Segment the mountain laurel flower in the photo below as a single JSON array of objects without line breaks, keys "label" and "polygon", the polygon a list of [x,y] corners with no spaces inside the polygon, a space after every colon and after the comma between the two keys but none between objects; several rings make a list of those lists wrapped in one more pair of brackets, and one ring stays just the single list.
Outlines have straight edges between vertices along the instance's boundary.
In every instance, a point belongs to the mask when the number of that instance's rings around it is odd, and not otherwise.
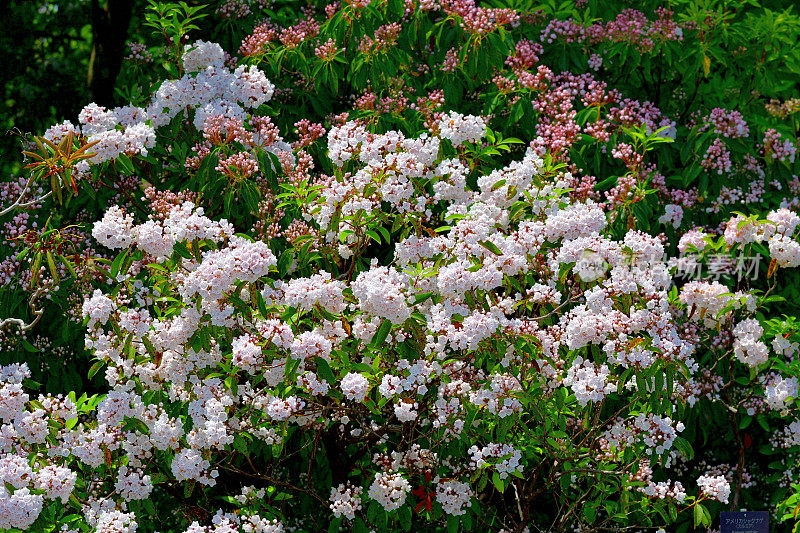
[{"label": "mountain laurel flower", "polygon": [[111,206],[105,213],[101,221],[95,223],[92,230],[92,236],[101,244],[109,248],[114,249],[126,248],[130,246],[135,242],[136,236],[133,230],[133,217],[129,215],[125,215],[122,209],[118,206]]},{"label": "mountain laurel flower", "polygon": [[350,372],[341,380],[341,388],[342,392],[347,399],[356,402],[361,402],[366,398],[369,388],[369,381],[362,374]]},{"label": "mountain laurel flower", "polygon": [[770,238],[768,244],[771,258],[776,261],[777,265],[784,268],[792,268],[800,266],[800,243],[790,237],[778,233]]},{"label": "mountain laurel flower", "polygon": [[418,415],[417,410],[419,406],[417,402],[410,402],[405,400],[401,400],[395,405],[394,410],[395,415],[400,422],[410,422],[416,419]]},{"label": "mountain laurel flower", "polygon": [[150,475],[144,474],[137,469],[133,469],[126,465],[119,467],[115,488],[118,494],[126,501],[139,500],[147,499],[152,491],[153,486]]},{"label": "mountain laurel flower", "polygon": [[408,493],[411,489],[411,485],[400,473],[382,472],[378,472],[368,491],[368,496],[379,503],[385,511],[390,512],[402,506],[405,502]]},{"label": "mountain laurel flower", "polygon": [[781,208],[776,210],[772,211],[767,214],[766,219],[774,225],[773,227],[767,226],[767,230],[770,236],[773,234],[779,234],[789,237],[793,235],[800,222],[800,216],[791,210],[785,208]]},{"label": "mountain laurel flower", "polygon": [[569,386],[575,395],[579,405],[585,406],[591,401],[597,402],[602,400],[609,394],[618,390],[616,384],[608,382],[610,371],[607,365],[597,366],[589,360],[584,361],[580,356],[574,360],[572,365],[568,370],[563,382],[565,386]]},{"label": "mountain laurel flower", "polygon": [[111,315],[117,307],[113,300],[107,296],[99,289],[95,289],[92,297],[84,301],[82,308],[82,313],[85,318],[89,318],[88,327],[90,328],[97,324],[103,324],[107,323]]},{"label": "mountain laurel flower", "polygon": [[470,468],[476,470],[480,469],[486,465],[491,465],[497,472],[500,479],[506,479],[510,474],[522,471],[521,461],[522,457],[521,452],[509,444],[501,443],[491,443],[481,448],[474,444],[468,451],[470,458]]},{"label": "mountain laurel flower", "polygon": [[198,450],[191,448],[185,448],[176,454],[171,465],[172,474],[177,481],[181,481],[194,480],[206,486],[215,486],[218,475],[218,471],[210,469],[211,464],[207,459],[203,458]]},{"label": "mountain laurel flower", "polygon": [[[212,41],[174,42],[180,78],[154,81],[155,91],[119,108],[86,105],[76,119],[49,127],[46,140],[90,148],[94,155],[69,166],[85,190],[71,207],[59,209],[40,173],[59,181],[58,155],[0,186],[0,203],[10,206],[0,227],[4,311],[45,310],[29,328],[3,317],[0,347],[3,357],[36,351],[34,374],[26,364],[0,365],[0,530],[42,529],[130,533],[157,529],[160,516],[189,514],[185,533],[282,533],[345,520],[377,527],[374,510],[398,512],[397,526],[426,511],[449,523],[519,524],[517,510],[537,507],[530,529],[569,520],[581,491],[562,490],[563,505],[537,506],[535,499],[555,486],[594,487],[613,498],[612,473],[643,504],[669,505],[689,499],[669,470],[682,457],[684,424],[731,387],[745,414],[767,418],[775,430],[746,455],[761,464],[767,446],[786,452],[800,444],[798,335],[792,318],[776,318],[779,302],[733,279],[674,281],[677,268],[702,254],[718,272],[736,263],[736,251],[769,251],[773,268],[800,267],[800,181],[786,166],[795,156],[795,139],[768,129],[761,144],[752,137],[773,119],[721,108],[695,113],[679,128],[674,120],[691,97],[660,98],[666,106],[625,97],[624,64],[610,57],[608,46],[644,52],[704,29],[663,7],[649,13],[627,8],[605,21],[585,22],[479,6],[475,0],[405,0],[405,16],[391,22],[367,0],[335,0],[323,10],[334,24],[323,24],[321,10],[300,9],[259,25],[240,47],[243,62]],[[46,377],[45,390],[68,389],[76,380],[72,362],[85,345],[107,386],[61,395],[30,393],[31,377]],[[700,498],[728,502],[735,467],[701,465]],[[483,101],[487,116],[459,113],[436,73],[455,69],[476,84],[464,97],[464,111]],[[292,72],[305,57],[323,68],[313,77],[276,69],[285,86],[277,89],[256,63],[289,52]],[[225,0],[217,13],[227,17],[275,15],[274,0]],[[584,50],[583,72],[559,72],[545,65],[563,52],[563,42]],[[47,281],[36,286],[30,251],[75,255],[75,281],[60,260],[37,266]],[[502,27],[510,55],[459,41],[464,31],[478,41]],[[365,75],[379,62],[388,63],[388,76],[344,76],[360,42]],[[775,487],[792,485],[794,456],[784,454],[782,473],[769,479]],[[413,26],[442,23],[419,55]],[[369,30],[338,44],[332,26],[352,24]],[[710,421],[713,445],[725,445],[727,416]],[[313,103],[333,91],[341,96],[332,116]],[[83,207],[109,206],[87,233]],[[48,233],[43,224],[52,210],[71,233]],[[111,280],[91,266],[99,261],[126,267]],[[679,170],[694,167],[703,177],[681,188]],[[800,110],[797,100],[767,105],[775,114]],[[650,518],[639,504],[627,517],[630,528]],[[556,429],[543,445],[527,437],[539,427]],[[549,475],[527,476],[531,491],[509,481],[545,467]],[[675,145],[649,152],[650,141],[677,139]],[[545,24],[541,45],[522,37]],[[60,511],[71,500],[84,506],[71,517]],[[705,89],[691,107],[710,110]],[[715,174],[730,175],[732,183],[705,183]],[[742,383],[760,367],[756,383]],[[793,289],[771,284],[785,297]],[[726,69],[717,61],[709,77]],[[734,215],[742,204],[753,214]]]},{"label": "mountain laurel flower", "polygon": [[746,244],[763,241],[767,230],[767,224],[758,224],[751,219],[742,215],[737,215],[729,219],[725,227],[724,236],[725,241],[730,247],[737,243]]},{"label": "mountain laurel flower", "polygon": [[727,504],[731,489],[730,485],[725,476],[720,475],[716,476],[705,475],[698,477],[697,482],[700,489],[701,495],[707,496],[720,502]]},{"label": "mountain laurel flower", "polygon": [[669,204],[665,206],[665,214],[658,218],[659,223],[664,224],[669,224],[677,229],[680,225],[683,219],[684,211],[681,206],[673,204]]},{"label": "mountain laurel flower", "polygon": [[30,397],[24,390],[21,383],[6,382],[0,388],[0,421],[10,422],[22,414],[25,410],[25,404],[29,401]]},{"label": "mountain laurel flower", "polygon": [[136,533],[138,526],[136,519],[136,515],[132,513],[126,513],[115,509],[109,510],[101,511],[94,525],[96,533]]},{"label": "mountain laurel flower", "polygon": [[476,143],[484,137],[487,128],[486,123],[483,117],[471,115],[464,115],[452,111],[442,117],[438,125],[440,136],[451,141],[455,148],[466,142]]},{"label": "mountain laurel flower", "polygon": [[770,408],[774,410],[784,410],[789,399],[796,399],[798,395],[799,382],[797,377],[784,378],[780,376],[776,376],[769,380],[765,387],[765,399]]},{"label": "mountain laurel flower", "polygon": [[361,510],[362,506],[361,501],[363,488],[359,486],[354,486],[348,482],[347,484],[341,484],[337,487],[331,489],[330,500],[330,508],[336,518],[343,516],[351,520],[355,519],[355,513]]},{"label": "mountain laurel flower", "polygon": [[745,319],[737,324],[733,329],[734,341],[733,347],[735,356],[742,362],[751,367],[756,367],[766,362],[768,358],[768,349],[767,345],[759,340],[764,331],[757,319]]},{"label": "mountain laurel flower", "polygon": [[225,53],[220,45],[216,43],[199,40],[191,44],[185,44],[182,60],[184,69],[187,73],[202,71],[209,67],[220,68],[224,68],[225,57]]},{"label": "mountain laurel flower", "polygon": [[592,202],[588,202],[584,204],[578,204],[570,205],[549,215],[546,221],[544,231],[548,241],[555,242],[560,239],[571,240],[601,232],[607,225],[606,215],[598,205]]},{"label": "mountain laurel flower", "polygon": [[691,230],[685,233],[679,238],[678,249],[681,253],[685,253],[688,251],[693,251],[702,252],[707,245],[706,238],[708,236],[704,231],[696,230]]},{"label": "mountain laurel flower", "polygon": [[451,480],[444,481],[440,480],[436,486],[436,499],[442,506],[444,512],[449,515],[460,516],[467,513],[473,493],[468,483]]},{"label": "mountain laurel flower", "polygon": [[66,504],[75,487],[77,479],[77,473],[65,467],[49,465],[43,468],[36,473],[36,488],[45,491],[45,498],[53,500],[59,499],[62,504]]},{"label": "mountain laurel flower", "polygon": [[346,307],[343,291],[346,285],[341,281],[333,280],[329,272],[324,272],[305,278],[295,278],[282,286],[284,293],[284,301],[288,305],[304,311],[311,311],[317,304],[332,314],[341,313]]},{"label": "mountain laurel flower", "polygon": [[408,287],[408,276],[396,270],[385,267],[375,267],[359,274],[352,286],[352,292],[357,299],[361,310],[370,315],[389,319],[394,324],[401,324],[411,316],[411,310],[407,302],[408,296],[405,292]]},{"label": "mountain laurel flower", "polygon": [[253,337],[249,334],[245,334],[234,339],[232,343],[232,363],[237,366],[250,373],[254,374],[263,362],[262,347],[256,343]]},{"label": "mountain laurel flower", "polygon": [[33,494],[28,487],[19,488],[11,494],[5,486],[0,486],[0,529],[12,529],[27,530],[36,520],[39,516],[42,510],[44,501],[44,497],[39,494]]}]

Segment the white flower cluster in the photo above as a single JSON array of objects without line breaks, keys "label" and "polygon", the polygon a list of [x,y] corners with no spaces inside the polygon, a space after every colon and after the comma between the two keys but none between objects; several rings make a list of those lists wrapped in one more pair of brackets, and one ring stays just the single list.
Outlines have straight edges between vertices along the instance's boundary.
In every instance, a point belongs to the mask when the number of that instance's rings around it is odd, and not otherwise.
[{"label": "white flower cluster", "polygon": [[474,143],[482,139],[486,132],[486,123],[482,116],[466,115],[451,111],[442,117],[438,125],[440,137],[450,140],[455,148],[466,142]]},{"label": "white flower cluster", "polygon": [[77,479],[77,473],[66,467],[51,465],[47,465],[36,473],[36,488],[45,491],[46,498],[53,500],[59,499],[62,504],[66,504],[75,487]]},{"label": "white flower cluster", "polygon": [[118,494],[126,501],[139,500],[148,498],[153,489],[151,476],[146,474],[139,470],[130,468],[128,465],[124,465],[119,468],[115,488]]},{"label": "white flower cluster", "polygon": [[319,357],[328,358],[333,348],[331,341],[321,334],[315,331],[306,331],[295,337],[291,344],[290,349],[292,358],[303,361],[312,357]]},{"label": "white flower cluster", "polygon": [[89,318],[88,327],[92,327],[96,324],[105,324],[117,307],[113,300],[104,294],[100,289],[96,289],[91,298],[85,300],[82,306],[82,313],[85,318]]},{"label": "white flower cluster", "polygon": [[404,504],[408,493],[411,489],[411,485],[400,473],[384,472],[378,472],[368,491],[368,496],[379,503],[387,512],[397,509]]},{"label": "white flower cluster", "polygon": [[10,381],[3,380],[3,384],[0,388],[0,420],[9,422],[15,419],[24,412],[25,405],[30,398],[28,394],[24,392],[23,388],[21,383],[17,383]]},{"label": "white flower cluster", "polygon": [[679,227],[683,219],[684,211],[681,206],[674,204],[667,204],[665,207],[665,214],[658,218],[659,223],[664,224],[671,224],[676,229]]},{"label": "white flower cluster", "polygon": [[491,443],[481,448],[474,444],[468,451],[470,458],[470,469],[477,470],[487,465],[494,467],[498,474],[500,479],[505,479],[512,473],[521,473],[522,469],[521,463],[522,457],[521,452],[509,444],[501,443]]},{"label": "white flower cluster", "polygon": [[737,215],[728,220],[723,236],[726,243],[730,246],[738,243],[743,244],[749,244],[755,242],[760,242],[764,240],[766,236],[766,232],[771,225],[755,221],[750,217],[746,217],[743,215]]},{"label": "white flower cluster", "polygon": [[0,457],[0,482],[3,484],[9,484],[18,489],[26,486],[34,477],[34,472],[23,456],[8,453]]},{"label": "white flower cluster", "polygon": [[584,204],[573,204],[549,214],[545,224],[544,231],[548,241],[555,242],[562,238],[566,240],[574,240],[580,237],[593,235],[601,232],[607,225],[606,215],[600,207],[592,202]]},{"label": "white flower cluster", "polygon": [[256,374],[263,362],[262,347],[257,343],[255,337],[249,334],[245,334],[235,338],[232,343],[232,361],[235,365],[252,374]]},{"label": "white flower cluster", "polygon": [[489,387],[475,391],[469,392],[469,400],[473,405],[486,408],[491,413],[503,418],[522,411],[523,407],[519,400],[515,395],[522,391],[522,386],[517,378],[509,374],[503,374],[493,373]]},{"label": "white flower cluster", "polygon": [[645,446],[645,454],[650,455],[655,454],[660,455],[670,450],[678,434],[686,427],[680,421],[674,424],[671,419],[652,414],[641,413],[632,420],[620,420],[604,433],[604,438],[608,441],[609,445],[620,450],[640,442]]},{"label": "white flower cluster", "polygon": [[185,278],[181,293],[185,298],[198,294],[207,300],[218,300],[222,298],[225,291],[229,290],[236,281],[245,281],[252,282],[268,274],[270,267],[277,265],[277,259],[269,248],[268,244],[262,241],[253,242],[236,236],[229,238],[229,246],[221,250],[217,250],[206,253],[201,264]]},{"label": "white flower cluster", "polygon": [[765,399],[769,408],[776,410],[782,410],[786,408],[786,404],[789,399],[796,399],[798,396],[798,391],[800,384],[797,377],[784,378],[780,376],[775,376],[769,380],[765,387]]},{"label": "white flower cluster", "polygon": [[185,45],[182,60],[184,69],[187,73],[196,72],[204,70],[208,67],[224,68],[225,57],[225,53],[220,44],[199,40],[194,43]]},{"label": "white flower cluster", "polygon": [[544,163],[542,159],[529,147],[526,151],[522,160],[512,162],[504,168],[493,171],[487,175],[478,178],[477,183],[481,193],[476,198],[485,204],[506,209],[519,199],[523,193],[531,187],[534,177],[540,173]]},{"label": "white flower cluster", "polygon": [[92,229],[92,236],[100,243],[112,249],[117,249],[129,247],[135,241],[135,237],[133,233],[133,217],[129,215],[125,215],[122,209],[118,206],[113,206],[106,210],[102,220],[95,223]]},{"label": "white flower cluster", "polygon": [[5,486],[0,486],[0,529],[17,529],[26,530],[35,522],[42,510],[43,504],[43,497],[38,494],[32,494],[30,490],[26,487],[17,489],[11,495]]},{"label": "white flower cluster", "polygon": [[355,513],[362,509],[361,496],[363,488],[354,486],[348,482],[347,484],[341,484],[337,487],[331,489],[330,502],[330,508],[336,518],[343,516],[351,520],[355,519]]},{"label": "white flower cluster", "polygon": [[792,341],[782,335],[777,335],[773,338],[772,347],[775,352],[780,355],[788,356],[793,359],[800,349],[800,343]]},{"label": "white flower cluster", "polygon": [[89,150],[94,156],[79,164],[78,169],[84,171],[89,164],[96,164],[115,159],[122,154],[139,154],[146,156],[156,143],[155,128],[168,124],[170,120],[188,108],[195,109],[194,124],[199,131],[204,129],[208,118],[221,115],[230,118],[243,119],[247,116],[244,107],[254,108],[271,99],[275,87],[256,66],[239,66],[233,72],[226,68],[224,50],[216,43],[198,41],[191,45],[186,45],[182,60],[186,73],[181,79],[165,81],[154,94],[150,103],[146,109],[130,106],[115,108],[110,110],[92,103],[83,108],[78,117],[80,128],[67,121],[49,128],[45,134],[46,139],[57,142],[70,132],[86,136],[89,142],[98,142]]},{"label": "white flower cluster", "polygon": [[470,501],[473,495],[473,493],[468,483],[464,483],[452,480],[440,480],[436,486],[436,499],[442,506],[443,511],[447,514],[455,516],[465,515],[470,505]]},{"label": "white flower cluster", "polygon": [[700,252],[704,250],[707,244],[706,239],[708,236],[705,232],[695,229],[696,230],[691,230],[685,233],[679,238],[678,249],[682,254],[690,250]]},{"label": "white flower cluster", "polygon": [[135,533],[139,527],[134,513],[127,513],[117,510],[108,510],[100,513],[94,525],[96,533]]},{"label": "white flower cluster", "polygon": [[700,488],[700,493],[723,503],[727,504],[731,489],[729,483],[723,475],[713,476],[704,475],[697,478],[697,483]]},{"label": "white flower cluster", "polygon": [[134,225],[132,217],[123,214],[120,208],[112,207],[105,213],[102,220],[94,224],[92,234],[97,241],[112,249],[126,248],[134,243],[141,249],[159,259],[170,257],[176,242],[208,239],[218,241],[224,237],[233,235],[233,227],[224,219],[218,222],[206,217],[203,209],[188,201],[172,208],[163,222],[150,220],[140,225]]},{"label": "white flower cluster", "polygon": [[792,268],[800,266],[800,243],[790,237],[782,235],[775,235],[769,239],[768,245],[769,247],[770,257],[776,261],[778,266],[785,268]]},{"label": "white flower cluster", "polygon": [[357,299],[361,310],[369,315],[388,319],[394,324],[401,324],[411,316],[411,309],[407,304],[408,275],[386,267],[374,267],[369,270],[360,273],[352,285],[352,292]]},{"label": "white flower cluster", "polygon": [[[81,126],[77,127],[67,121],[51,128],[46,132],[45,137],[54,142],[62,138],[68,133],[80,133],[88,138],[88,142],[98,142],[88,150],[96,155],[86,160],[89,164],[96,164],[116,158],[123,154],[139,154],[146,156],[149,149],[155,147],[156,137],[154,128],[145,122],[148,118],[144,109],[130,106],[108,110],[104,107],[91,103],[83,108],[78,117]],[[85,170],[83,163],[79,163],[79,170]]]},{"label": "white flower cluster", "polygon": [[416,419],[418,414],[417,411],[420,405],[416,402],[413,402],[401,399],[395,404],[394,411],[395,415],[401,423],[410,422]]},{"label": "white flower cluster", "polygon": [[216,469],[210,471],[210,462],[201,456],[201,452],[192,448],[187,448],[180,451],[173,460],[171,467],[172,472],[177,481],[195,480],[204,485],[213,486],[216,484],[216,479],[219,475]]},{"label": "white flower cluster", "polygon": [[668,481],[654,482],[651,479],[645,486],[639,488],[640,492],[652,498],[661,499],[673,499],[679,502],[683,502],[687,495],[684,488],[681,483],[677,481],[672,484]]},{"label": "white flower cluster", "polygon": [[793,235],[795,231],[800,224],[800,215],[786,208],[780,208],[767,214],[766,219],[774,225],[774,227],[768,227],[768,237],[774,234],[789,236]]},{"label": "white flower cluster", "polygon": [[276,284],[278,288],[283,288],[283,299],[286,304],[301,310],[310,311],[318,304],[331,314],[341,313],[346,307],[343,291],[346,285],[341,281],[332,280],[330,273],[323,272],[307,277],[294,279],[285,284]]},{"label": "white flower cluster", "polygon": [[749,311],[755,311],[757,300],[750,295],[739,292],[732,294],[727,287],[716,281],[711,282],[701,281],[691,281],[682,286],[679,298],[680,302],[687,307],[688,318],[694,322],[702,322],[707,328],[716,327],[719,322],[718,315],[726,306],[730,305],[735,309],[745,308]]},{"label": "white flower cluster", "polygon": [[288,419],[300,411],[305,407],[305,402],[297,397],[295,396],[290,396],[284,399],[272,397],[271,399],[264,409],[265,414],[274,420],[283,421]]},{"label": "white flower cluster", "polygon": [[578,402],[581,406],[585,406],[591,401],[601,401],[609,394],[618,390],[616,384],[608,382],[610,371],[607,365],[597,366],[589,360],[584,361],[582,357],[578,356],[573,362],[572,366],[568,369],[566,377],[564,379],[563,384],[570,387],[575,395]]},{"label": "white flower cluster", "polygon": [[736,325],[733,330],[734,339],[734,343],[733,347],[735,356],[742,362],[751,367],[756,367],[761,364],[766,362],[768,358],[768,348],[766,344],[759,340],[764,331],[757,319],[745,319]]},{"label": "white flower cluster", "polygon": [[369,389],[369,381],[362,374],[351,372],[344,376],[341,381],[341,390],[345,397],[349,400],[357,402],[361,402],[365,399]]},{"label": "white flower cluster", "polygon": [[119,434],[113,431],[106,425],[101,424],[93,428],[85,429],[72,437],[68,442],[71,446],[70,450],[72,454],[82,462],[94,468],[96,468],[105,462],[105,449],[110,451],[118,449],[120,445],[119,440]]}]

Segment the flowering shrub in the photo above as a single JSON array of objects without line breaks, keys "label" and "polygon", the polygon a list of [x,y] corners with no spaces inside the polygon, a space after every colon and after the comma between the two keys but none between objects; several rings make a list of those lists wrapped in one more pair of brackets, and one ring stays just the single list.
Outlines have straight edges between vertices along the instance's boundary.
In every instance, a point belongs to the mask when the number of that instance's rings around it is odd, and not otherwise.
[{"label": "flowering shrub", "polygon": [[768,507],[781,520],[796,517],[800,423],[797,419],[800,338],[793,315],[799,262],[795,95],[777,76],[796,79],[796,17],[756,7],[708,12],[622,9],[606,20],[607,6],[541,11],[479,5],[472,1],[402,2],[339,2],[297,11],[290,5],[225,0],[211,9],[153,2],[144,20],[167,40],[160,46],[132,43],[130,75],[154,85],[113,109],[89,103],[76,118],[49,127],[25,152],[28,172],[3,184],[3,360],[0,376],[0,528],[55,531],[499,531],[713,527],[720,510]]}]

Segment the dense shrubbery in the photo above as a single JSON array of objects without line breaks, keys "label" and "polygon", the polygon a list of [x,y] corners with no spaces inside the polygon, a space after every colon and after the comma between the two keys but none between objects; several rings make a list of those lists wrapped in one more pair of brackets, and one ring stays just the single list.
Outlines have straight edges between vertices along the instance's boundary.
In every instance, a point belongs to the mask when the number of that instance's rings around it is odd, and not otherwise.
[{"label": "dense shrubbery", "polygon": [[51,531],[590,531],[713,528],[722,509],[768,509],[790,529],[799,510],[798,332],[800,188],[796,160],[800,18],[778,5],[675,2],[630,8],[623,2],[554,3],[390,0],[307,5],[231,0],[213,6],[155,3],[134,18],[142,22],[118,81],[119,108],[89,104],[74,118],[52,126],[25,146],[23,171],[2,184],[0,441],[0,528]]}]

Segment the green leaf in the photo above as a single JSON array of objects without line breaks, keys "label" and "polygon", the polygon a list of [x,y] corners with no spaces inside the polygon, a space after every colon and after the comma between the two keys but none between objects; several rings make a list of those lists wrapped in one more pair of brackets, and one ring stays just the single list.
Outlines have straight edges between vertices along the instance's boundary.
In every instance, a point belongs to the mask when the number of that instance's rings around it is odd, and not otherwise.
[{"label": "green leaf", "polygon": [[595,185],[594,189],[598,191],[605,191],[610,189],[617,184],[617,176],[612,176],[605,179]]},{"label": "green leaf", "polygon": [[286,276],[292,264],[294,253],[292,249],[288,249],[283,252],[278,260],[278,264],[277,264],[279,276],[282,278]]},{"label": "green leaf", "polygon": [[367,520],[373,524],[377,519],[378,514],[382,511],[379,503],[375,501],[372,501],[369,506],[367,510]]},{"label": "green leaf", "polygon": [[353,533],[368,533],[369,529],[361,517],[356,517],[353,523]]},{"label": "green leaf", "polygon": [[21,338],[21,343],[24,349],[29,352],[34,353],[36,353],[40,351],[40,349],[36,347],[25,338]]},{"label": "green leaf", "polygon": [[711,516],[708,510],[700,503],[696,503],[693,512],[694,523],[695,527],[701,526],[707,527],[711,525]]},{"label": "green leaf", "polygon": [[54,282],[57,282],[59,278],[58,271],[57,271],[52,252],[48,250],[46,253],[46,257],[49,270]]},{"label": "green leaf", "polygon": [[329,383],[332,384],[336,384],[336,379],[328,363],[325,359],[319,357],[315,357],[314,360],[317,365],[317,371],[320,377],[321,377]]},{"label": "green leaf", "polygon": [[116,278],[120,271],[123,262],[127,256],[130,250],[125,250],[117,255],[113,261],[110,268],[110,274],[112,278]]},{"label": "green leaf", "polygon": [[91,366],[88,372],[88,376],[89,378],[93,378],[102,367],[104,366],[105,362],[102,360],[98,360]]},{"label": "green leaf", "polygon": [[479,241],[480,245],[488,250],[498,256],[502,255],[502,251],[493,243],[489,241]]},{"label": "green leaf", "polygon": [[384,318],[382,322],[371,341],[370,346],[373,348],[377,348],[381,346],[386,340],[393,324],[389,320]]},{"label": "green leaf", "polygon": [[192,259],[193,257],[191,253],[184,242],[176,242],[173,248],[174,253],[183,258],[188,259]]},{"label": "green leaf", "polygon": [[116,162],[116,166],[120,171],[124,175],[135,175],[135,169],[133,164],[129,156],[123,153],[118,156]]},{"label": "green leaf", "polygon": [[457,533],[459,530],[459,518],[455,516],[451,515],[447,515],[447,533]]},{"label": "green leaf", "polygon": [[72,264],[71,263],[65,256],[59,254],[58,256],[60,260],[64,265],[70,273],[71,277],[76,278],[77,278],[77,275]]},{"label": "green leaf", "polygon": [[674,442],[674,446],[681,452],[690,460],[694,457],[694,453],[691,444],[687,440],[682,437],[675,437]]},{"label": "green leaf", "polygon": [[398,511],[398,516],[401,526],[404,531],[411,531],[412,523],[412,513],[410,507],[404,504]]},{"label": "green leaf", "polygon": [[498,472],[493,472],[492,478],[492,482],[496,489],[502,494],[505,490],[505,486],[503,480],[500,479]]}]

